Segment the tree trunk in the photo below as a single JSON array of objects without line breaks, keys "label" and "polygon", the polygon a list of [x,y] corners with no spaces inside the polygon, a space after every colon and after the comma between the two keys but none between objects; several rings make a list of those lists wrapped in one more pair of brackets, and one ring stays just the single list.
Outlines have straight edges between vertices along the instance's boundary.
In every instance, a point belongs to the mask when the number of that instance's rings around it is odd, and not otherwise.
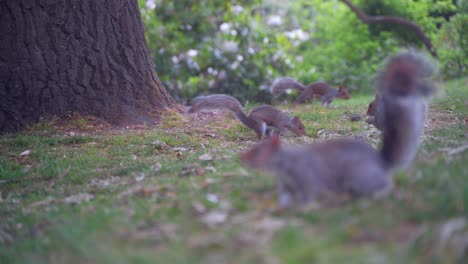
[{"label": "tree trunk", "polygon": [[116,124],[127,122],[151,122],[162,109],[174,103],[154,71],[154,66],[145,40],[143,27],[138,9],[137,0],[47,0],[0,0],[0,131],[13,130],[32,122],[37,122],[42,115],[61,115],[68,112],[78,112],[85,115],[92,115]]}]

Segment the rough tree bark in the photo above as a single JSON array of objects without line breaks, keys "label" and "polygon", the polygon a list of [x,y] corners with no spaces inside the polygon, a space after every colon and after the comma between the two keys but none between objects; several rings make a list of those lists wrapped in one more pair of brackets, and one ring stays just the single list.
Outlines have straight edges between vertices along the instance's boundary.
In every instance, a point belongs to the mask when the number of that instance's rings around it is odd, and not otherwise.
[{"label": "rough tree bark", "polygon": [[174,103],[157,76],[146,42],[143,28],[136,0],[12,0],[1,0],[0,5],[0,131],[14,130],[26,124],[38,121],[42,115],[59,115],[72,111],[83,114],[97,116],[113,123],[132,122],[151,122],[158,112]]},{"label": "rough tree bark", "polygon": [[399,17],[391,16],[370,16],[366,14],[361,10],[355,6],[348,0],[342,0],[359,18],[362,22],[367,24],[386,23],[394,24],[402,26],[407,28],[413,31],[424,44],[433,57],[437,57],[437,54],[431,43],[430,39],[426,36],[423,30],[416,24],[412,22]]}]

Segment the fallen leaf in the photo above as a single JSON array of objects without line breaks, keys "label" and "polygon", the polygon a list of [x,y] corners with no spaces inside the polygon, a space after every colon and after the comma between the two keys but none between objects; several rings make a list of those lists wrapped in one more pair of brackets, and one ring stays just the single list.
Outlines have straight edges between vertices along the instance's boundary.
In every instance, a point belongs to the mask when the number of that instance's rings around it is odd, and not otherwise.
[{"label": "fallen leaf", "polygon": [[223,223],[227,220],[228,215],[227,212],[225,212],[221,210],[213,210],[204,215],[200,218],[200,221],[209,227],[213,228],[214,227]]},{"label": "fallen leaf", "polygon": [[216,170],[213,166],[207,166],[206,165],[205,170],[213,172],[213,173],[217,171]]},{"label": "fallen leaf", "polygon": [[80,203],[92,200],[94,197],[94,195],[87,193],[81,193],[67,197],[63,200],[65,203],[74,204],[80,204]]},{"label": "fallen leaf", "polygon": [[234,172],[227,172],[222,174],[223,177],[227,177],[240,176],[249,176],[249,172],[245,169],[244,168],[240,168],[238,169]]},{"label": "fallen leaf", "polygon": [[161,170],[162,166],[159,162],[151,166],[151,170],[155,171],[156,172]]},{"label": "fallen leaf", "polygon": [[165,142],[158,140],[156,140],[150,143],[153,145],[154,145],[156,149],[165,150],[169,148],[169,147]]},{"label": "fallen leaf", "polygon": [[193,202],[192,205],[193,208],[197,214],[202,214],[206,212],[206,210],[205,206],[201,203],[197,202]]},{"label": "fallen leaf", "polygon": [[152,195],[152,194],[157,192],[157,189],[153,187],[142,187],[139,191],[139,193],[141,196],[148,197]]},{"label": "fallen leaf", "polygon": [[439,230],[439,240],[438,244],[437,251],[441,256],[445,250],[456,253],[456,258],[462,258],[468,248],[468,242],[467,219],[463,217],[456,217],[458,218],[451,219],[442,224]]},{"label": "fallen leaf", "polygon": [[[158,192],[159,191],[158,188],[157,188],[153,186],[148,186],[136,185],[138,186],[134,186],[118,194],[117,198],[121,198],[129,196],[136,195],[146,197],[152,196],[153,194]],[[165,192],[166,196],[170,196],[171,195],[169,192]]]},{"label": "fallen leaf", "polygon": [[212,184],[217,182],[218,181],[212,178],[206,178],[205,180],[205,184],[208,185]]},{"label": "fallen leaf", "polygon": [[184,166],[179,173],[179,176],[184,177],[195,175],[199,176],[204,174],[204,169],[198,167],[198,164],[187,164],[189,165]]},{"label": "fallen leaf", "polygon": [[90,183],[88,183],[92,186],[96,186],[100,188],[105,188],[120,181],[120,178],[115,176],[110,176],[109,178],[103,179],[91,179]]},{"label": "fallen leaf", "polygon": [[139,174],[139,175],[135,177],[135,181],[138,182],[142,181],[143,180],[144,180],[146,175],[143,173]]},{"label": "fallen leaf", "polygon": [[448,149],[447,154],[450,156],[455,155],[461,153],[462,153],[467,150],[468,150],[468,144],[466,144],[461,146],[460,146],[456,148],[450,149]]},{"label": "fallen leaf", "polygon": [[462,229],[467,225],[467,221],[463,218],[462,217],[458,218],[452,219],[444,223],[441,227],[439,231],[439,241],[441,245],[444,245],[452,235],[453,233]]},{"label": "fallen leaf", "polygon": [[24,173],[26,173],[30,171],[30,169],[34,166],[27,164],[25,166],[21,171]]},{"label": "fallen leaf", "polygon": [[173,150],[181,152],[187,151],[190,149],[183,147],[174,147]]},{"label": "fallen leaf", "polygon": [[30,208],[35,207],[41,206],[48,205],[54,202],[55,200],[54,198],[49,196],[49,197],[46,198],[46,199],[39,201],[34,202],[29,205]]},{"label": "fallen leaf", "polygon": [[207,194],[206,197],[207,200],[213,203],[218,203],[219,201],[218,197],[216,196],[218,195],[212,194]]},{"label": "fallen leaf", "polygon": [[205,161],[209,161],[213,159],[213,157],[208,153],[206,153],[202,155],[199,157],[199,160]]},{"label": "fallen leaf", "polygon": [[168,239],[172,239],[176,237],[176,230],[175,225],[168,225],[160,226],[158,223],[157,225],[148,227],[140,228],[137,230],[123,233],[122,236],[126,238],[131,237],[131,239],[142,240],[148,241],[159,242]]},{"label": "fallen leaf", "polygon": [[20,157],[27,156],[32,152],[30,150],[26,150],[24,151],[19,154]]}]

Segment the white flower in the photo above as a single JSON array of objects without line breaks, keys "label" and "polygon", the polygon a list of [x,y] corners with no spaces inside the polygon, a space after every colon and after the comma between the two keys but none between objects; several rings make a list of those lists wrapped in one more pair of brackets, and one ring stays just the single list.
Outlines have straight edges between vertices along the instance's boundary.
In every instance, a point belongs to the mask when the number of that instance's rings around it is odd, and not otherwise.
[{"label": "white flower", "polygon": [[222,43],[222,45],[221,49],[225,52],[229,52],[236,53],[238,50],[238,43],[234,41],[226,41]]},{"label": "white flower", "polygon": [[278,26],[282,24],[282,18],[280,16],[276,15],[277,16],[270,16],[267,21],[267,24],[271,26]]},{"label": "white flower", "polygon": [[308,39],[309,38],[309,34],[308,34],[301,29],[297,29],[292,31],[286,32],[284,32],[284,35],[290,39],[296,39],[302,41],[304,41]]},{"label": "white flower", "polygon": [[193,49],[191,49],[187,51],[187,55],[190,57],[194,57],[198,55],[198,51]]},{"label": "white flower", "polygon": [[157,7],[156,6],[155,0],[146,0],[146,7],[151,10],[153,10]]},{"label": "white flower", "polygon": [[219,27],[222,32],[225,33],[229,32],[230,28],[231,27],[229,23],[224,22],[219,26],[221,27]]},{"label": "white flower", "polygon": [[237,5],[233,5],[232,7],[232,11],[236,14],[238,14],[244,11],[244,8],[241,6]]}]

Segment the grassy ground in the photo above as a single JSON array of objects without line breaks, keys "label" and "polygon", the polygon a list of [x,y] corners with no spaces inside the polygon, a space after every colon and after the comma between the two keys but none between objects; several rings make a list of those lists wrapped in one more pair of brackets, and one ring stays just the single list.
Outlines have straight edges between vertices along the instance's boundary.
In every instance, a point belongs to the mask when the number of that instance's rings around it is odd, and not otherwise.
[{"label": "grassy ground", "polygon": [[[431,106],[425,138],[416,162],[409,170],[396,175],[397,188],[387,197],[377,201],[363,200],[305,210],[276,211],[275,180],[269,175],[247,170],[238,162],[238,153],[255,143],[255,135],[228,115],[206,113],[193,116],[167,113],[161,126],[150,128],[130,127],[123,129],[113,129],[92,119],[73,117],[44,122],[20,133],[0,136],[0,263],[285,263],[467,263],[468,253],[468,152],[458,149],[468,143],[468,79],[448,82],[444,96],[435,100]],[[360,137],[375,145],[380,137],[378,131],[364,122],[351,122],[347,116],[354,113],[363,115],[371,96],[332,102],[335,108],[325,109],[316,104],[297,107],[293,112],[299,115],[308,129],[309,137],[286,137],[287,142],[311,142],[342,135]]]}]

